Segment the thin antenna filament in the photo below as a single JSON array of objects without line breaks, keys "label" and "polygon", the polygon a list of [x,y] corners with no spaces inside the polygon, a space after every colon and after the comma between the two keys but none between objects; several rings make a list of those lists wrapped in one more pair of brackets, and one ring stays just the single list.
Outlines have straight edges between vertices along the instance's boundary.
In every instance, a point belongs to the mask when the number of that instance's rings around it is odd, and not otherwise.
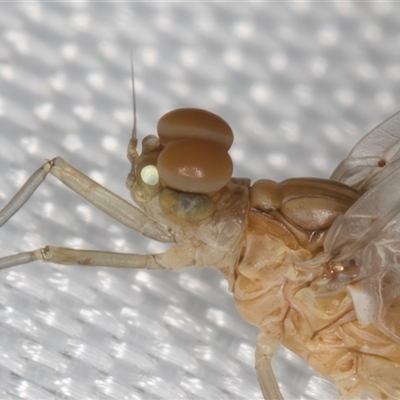
[{"label": "thin antenna filament", "polygon": [[132,138],[137,138],[137,128],[136,109],[136,98],[135,93],[134,74],[133,54],[132,50],[131,52],[131,74],[132,92],[132,96],[133,116],[133,121],[132,134]]}]

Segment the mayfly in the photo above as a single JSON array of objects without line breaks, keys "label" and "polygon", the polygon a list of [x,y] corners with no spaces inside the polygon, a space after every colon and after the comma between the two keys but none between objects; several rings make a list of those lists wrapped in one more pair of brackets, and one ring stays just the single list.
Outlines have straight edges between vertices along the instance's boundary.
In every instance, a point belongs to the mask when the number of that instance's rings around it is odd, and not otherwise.
[{"label": "mayfly", "polygon": [[222,118],[207,111],[194,108],[181,108],[167,113],[158,121],[157,134],[143,138],[141,154],[137,149],[136,127],[128,147],[128,158],[132,166],[127,178],[127,186],[138,208],[98,184],[59,157],[46,162],[34,173],[0,213],[1,226],[22,207],[49,173],[96,207],[126,226],[158,241],[173,244],[166,252],[157,254],[127,254],[49,246],[0,258],[0,269],[40,260],[55,263],[137,268],[179,270],[188,266],[215,266],[227,279],[238,309],[245,319],[260,328],[255,353],[257,376],[265,399],[273,400],[282,399],[271,365],[271,358],[278,345],[282,344],[302,357],[317,371],[332,379],[343,399],[361,398],[362,392],[374,399],[400,399],[400,113],[395,114],[372,131],[354,147],[350,154],[336,169],[330,179],[302,178],[289,179],[279,183],[264,179],[251,183],[250,179],[232,177],[232,161],[228,152],[233,140],[232,129]]}]

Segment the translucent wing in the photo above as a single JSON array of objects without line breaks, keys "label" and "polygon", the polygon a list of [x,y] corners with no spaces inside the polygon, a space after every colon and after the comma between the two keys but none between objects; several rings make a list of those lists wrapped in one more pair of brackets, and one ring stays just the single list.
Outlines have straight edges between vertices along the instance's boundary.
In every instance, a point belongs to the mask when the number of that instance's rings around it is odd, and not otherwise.
[{"label": "translucent wing", "polygon": [[400,113],[399,111],[372,130],[362,139],[357,143],[350,153],[347,158],[340,163],[331,176],[331,179],[341,182],[360,190],[364,191],[374,185],[389,173],[388,168],[394,162],[400,158]]},{"label": "translucent wing", "polygon": [[[387,235],[397,232],[394,228],[398,225],[400,218],[400,159],[391,164],[386,170],[387,172],[382,177],[383,179],[370,188],[348,209],[346,213],[335,220],[328,233],[324,243],[325,250],[337,260],[351,259],[357,251],[373,244],[376,247],[383,246],[387,247],[389,238],[386,238]],[[400,237],[392,239],[400,243]],[[386,257],[389,256],[388,249],[385,252]],[[378,266],[370,267],[376,269]]]},{"label": "translucent wing", "polygon": [[338,261],[355,260],[360,269],[358,276],[348,287],[352,296],[358,320],[363,324],[373,323],[382,331],[400,343],[400,172],[400,113],[397,113],[373,130],[357,144],[346,159],[336,169],[330,178],[362,190],[363,194],[344,215],[335,220],[328,233],[324,243],[325,253],[331,255],[333,259]]}]

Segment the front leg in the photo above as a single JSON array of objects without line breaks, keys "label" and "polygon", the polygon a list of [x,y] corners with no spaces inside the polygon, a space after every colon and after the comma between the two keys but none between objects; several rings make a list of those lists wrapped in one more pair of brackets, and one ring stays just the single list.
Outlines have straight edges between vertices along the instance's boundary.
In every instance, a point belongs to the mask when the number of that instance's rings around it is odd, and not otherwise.
[{"label": "front leg", "polygon": [[105,213],[122,224],[147,236],[162,242],[173,242],[173,238],[166,227],[150,219],[140,210],[136,207],[94,181],[83,173],[73,167],[61,158],[57,157],[44,163],[39,169],[35,171],[27,181],[14,196],[0,211],[0,226],[7,222],[29,199],[41,184],[49,173],[54,176],[80,196]]}]

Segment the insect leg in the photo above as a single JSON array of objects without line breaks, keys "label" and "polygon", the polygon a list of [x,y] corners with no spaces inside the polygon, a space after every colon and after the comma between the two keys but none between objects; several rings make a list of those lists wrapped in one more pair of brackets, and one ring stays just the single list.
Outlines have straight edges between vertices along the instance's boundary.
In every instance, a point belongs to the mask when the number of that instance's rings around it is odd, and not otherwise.
[{"label": "insect leg", "polygon": [[13,197],[0,211],[0,227],[8,221],[28,200],[44,180],[51,168],[50,162],[47,162],[35,171],[20,189]]},{"label": "insect leg", "polygon": [[266,334],[265,329],[262,328],[258,337],[257,342],[255,356],[255,364],[258,381],[265,400],[284,400],[280,390],[273,371],[271,362],[272,356],[277,346],[276,339],[272,339],[272,336]]},{"label": "insect leg", "polygon": [[29,251],[27,252],[23,252],[16,254],[8,256],[2,257],[0,259],[0,269],[2,269],[11,267],[28,263],[32,262],[38,259],[34,251]]},{"label": "insect leg", "polygon": [[172,242],[173,240],[167,228],[150,219],[140,210],[131,204],[97,183],[81,172],[70,165],[62,159],[58,157],[43,164],[28,180],[0,212],[0,226],[15,214],[26,202],[40,185],[49,173],[53,175],[76,193],[107,214],[124,225],[149,237],[164,242]]},{"label": "insect leg", "polygon": [[103,251],[89,250],[84,250],[52,246],[37,249],[33,251],[20,253],[0,258],[0,269],[2,269],[39,260],[67,265],[72,264],[86,266],[99,266],[123,268],[165,269],[174,270],[178,270],[191,265],[195,265],[195,251],[192,246],[186,245],[176,245],[167,250],[166,252],[157,254],[145,254],[119,253]]}]

